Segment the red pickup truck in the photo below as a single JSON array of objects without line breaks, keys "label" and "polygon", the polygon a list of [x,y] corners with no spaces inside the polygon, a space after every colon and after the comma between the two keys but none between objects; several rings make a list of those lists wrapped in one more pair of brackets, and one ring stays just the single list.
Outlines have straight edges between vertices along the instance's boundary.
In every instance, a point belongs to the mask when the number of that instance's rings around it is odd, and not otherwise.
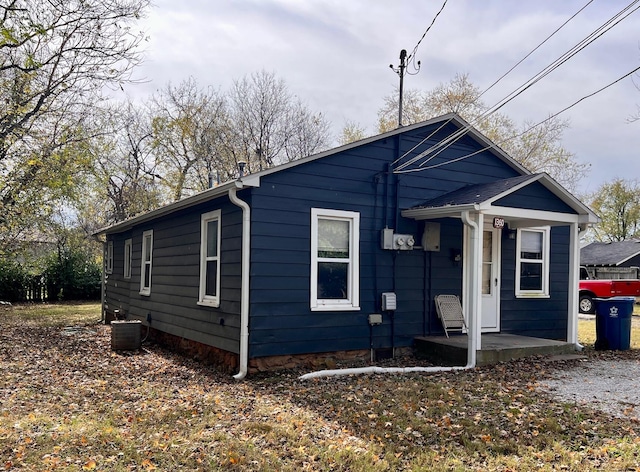
[{"label": "red pickup truck", "polygon": [[609,298],[615,296],[625,296],[640,297],[640,280],[636,279],[589,279],[586,269],[581,267],[580,273],[581,279],[579,282],[579,309],[580,313],[594,313],[595,309],[594,298]]}]

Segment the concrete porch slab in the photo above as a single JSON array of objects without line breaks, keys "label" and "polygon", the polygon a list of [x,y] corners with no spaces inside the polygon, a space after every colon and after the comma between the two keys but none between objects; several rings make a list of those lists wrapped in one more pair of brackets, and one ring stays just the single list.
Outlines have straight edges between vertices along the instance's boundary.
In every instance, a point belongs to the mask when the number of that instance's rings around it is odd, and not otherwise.
[{"label": "concrete porch slab", "polygon": [[[481,350],[476,353],[477,366],[487,365],[535,355],[558,355],[575,353],[575,348],[573,344],[561,341],[499,333],[482,334],[482,343]],[[414,339],[414,344],[416,356],[441,365],[465,365],[467,361],[467,346],[468,340],[466,334],[448,337],[440,336],[418,337]]]}]

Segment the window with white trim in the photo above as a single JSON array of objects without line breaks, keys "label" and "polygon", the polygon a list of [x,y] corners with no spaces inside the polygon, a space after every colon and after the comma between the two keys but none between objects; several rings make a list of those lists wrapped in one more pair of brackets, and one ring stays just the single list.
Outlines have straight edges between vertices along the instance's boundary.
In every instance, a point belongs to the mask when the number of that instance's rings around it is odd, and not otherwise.
[{"label": "window with white trim", "polygon": [[549,296],[549,251],[550,229],[548,226],[543,228],[536,228],[518,229],[517,235],[516,280],[516,285],[515,289],[517,297],[544,297]]},{"label": "window with white trim", "polygon": [[312,311],[332,311],[359,310],[359,213],[355,212],[312,208],[311,213],[311,295],[310,306]]},{"label": "window with white trim", "polygon": [[221,214],[220,210],[215,210],[201,215],[201,239],[200,262],[200,278],[199,297],[198,304],[218,307],[220,302],[220,256]]},{"label": "window with white trim", "polygon": [[151,291],[152,253],[153,255],[153,230],[148,230],[143,233],[142,242],[141,274],[140,281],[140,295],[150,295]]},{"label": "window with white trim", "polygon": [[132,252],[132,239],[126,239],[124,245],[124,278],[128,279],[131,278]]},{"label": "window with white trim", "polygon": [[110,275],[113,271],[113,241],[108,241],[107,244],[106,252],[105,257],[105,272]]}]

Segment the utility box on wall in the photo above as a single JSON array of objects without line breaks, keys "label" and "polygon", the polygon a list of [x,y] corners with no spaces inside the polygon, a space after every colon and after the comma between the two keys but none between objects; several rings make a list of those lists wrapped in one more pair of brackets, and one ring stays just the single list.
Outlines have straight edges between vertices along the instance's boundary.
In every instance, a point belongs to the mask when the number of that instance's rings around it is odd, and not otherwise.
[{"label": "utility box on wall", "polygon": [[425,222],[425,227],[422,238],[422,246],[424,251],[440,252],[440,223],[434,222]]},{"label": "utility box on wall", "polygon": [[393,311],[397,309],[397,300],[395,292],[386,292],[382,294],[382,300],[381,307],[383,311]]}]

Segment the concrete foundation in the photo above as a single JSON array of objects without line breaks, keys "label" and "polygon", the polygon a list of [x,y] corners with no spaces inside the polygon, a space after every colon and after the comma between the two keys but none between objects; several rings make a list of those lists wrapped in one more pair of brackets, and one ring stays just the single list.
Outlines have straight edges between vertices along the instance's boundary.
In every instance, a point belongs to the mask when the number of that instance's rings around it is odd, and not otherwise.
[{"label": "concrete foundation", "polygon": [[[488,365],[520,358],[538,355],[554,355],[574,353],[576,348],[573,344],[561,341],[507,334],[482,334],[481,350],[476,353],[477,366]],[[458,335],[449,337],[441,336],[421,337],[415,338],[415,350],[416,356],[440,365],[451,366],[467,365],[467,347],[468,339],[466,335]]]}]

